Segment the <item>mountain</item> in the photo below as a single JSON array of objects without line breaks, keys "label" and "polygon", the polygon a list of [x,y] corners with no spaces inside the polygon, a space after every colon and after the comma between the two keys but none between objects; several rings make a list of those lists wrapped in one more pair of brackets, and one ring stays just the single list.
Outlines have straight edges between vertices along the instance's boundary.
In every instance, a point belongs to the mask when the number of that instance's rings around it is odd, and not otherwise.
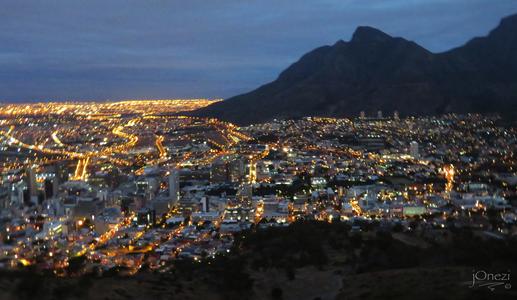
[{"label": "mountain", "polygon": [[252,91],[206,107],[193,113],[198,116],[215,117],[240,124],[256,123],[278,118],[295,118],[305,116],[357,116],[361,110],[371,114],[379,110],[390,114],[396,110],[402,115],[428,115],[452,112],[517,112],[517,14],[503,19],[498,26],[485,37],[475,38],[463,46],[443,53],[432,53],[415,43],[399,37],[393,37],[375,28],[364,26],[358,27],[349,42],[340,40],[333,45],[320,47],[304,55],[280,74],[277,79]]}]

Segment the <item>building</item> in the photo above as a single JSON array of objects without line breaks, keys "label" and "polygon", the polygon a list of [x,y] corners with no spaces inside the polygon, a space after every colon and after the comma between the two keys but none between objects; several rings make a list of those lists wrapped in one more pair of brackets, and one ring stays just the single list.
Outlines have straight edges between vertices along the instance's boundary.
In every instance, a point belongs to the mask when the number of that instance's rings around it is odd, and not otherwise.
[{"label": "building", "polygon": [[223,183],[228,182],[239,183],[243,181],[249,173],[246,173],[247,166],[244,159],[238,158],[234,158],[230,159],[226,158],[220,158],[212,163],[210,170],[210,183]]},{"label": "building", "polygon": [[27,171],[28,185],[30,198],[30,202],[34,204],[38,204],[38,185],[36,179],[36,170],[34,166],[31,166]]},{"label": "building", "polygon": [[224,220],[236,221],[241,222],[252,222],[254,219],[255,212],[254,208],[237,205],[238,206],[233,206],[227,207],[225,211],[224,212]]},{"label": "building", "polygon": [[253,192],[253,186],[250,184],[241,184],[241,185],[237,193],[237,198],[243,203],[251,203]]},{"label": "building", "polygon": [[420,157],[419,150],[419,145],[416,141],[412,141],[410,144],[410,154],[413,158],[418,159]]},{"label": "building", "polygon": [[22,206],[27,199],[24,199],[26,194],[27,189],[27,185],[26,184],[23,180],[19,180],[19,181],[14,182],[9,185],[10,201],[10,205],[16,206],[17,207]]},{"label": "building", "polygon": [[360,149],[365,149],[369,151],[377,151],[382,149],[385,148],[386,142],[386,141],[385,137],[377,134],[369,134],[367,135],[360,135],[356,137],[356,140],[358,145]]},{"label": "building", "polygon": [[180,177],[179,170],[175,169],[172,169],[169,174],[168,180],[169,190],[169,196],[171,200],[170,200],[173,205],[177,203],[180,197]]},{"label": "building", "polygon": [[154,224],[156,221],[156,214],[154,210],[152,209],[146,208],[145,208],[138,210],[136,218],[136,222],[138,226],[145,226]]},{"label": "building", "polygon": [[234,182],[241,182],[244,178],[246,174],[246,166],[244,160],[239,158],[240,159],[233,159],[229,164],[229,169],[228,167],[229,172],[228,177],[229,177],[229,181]]},{"label": "building", "polygon": [[7,186],[0,186],[0,209],[4,209],[9,207],[10,205],[9,190]]},{"label": "building", "polygon": [[217,159],[211,164],[210,173],[210,182],[213,183],[223,183],[229,181],[228,178],[228,167],[225,161],[221,159]]},{"label": "building", "polygon": [[202,212],[207,213],[205,212],[209,212],[210,207],[209,202],[209,198],[205,196],[203,198],[202,196],[201,202],[202,208]]}]

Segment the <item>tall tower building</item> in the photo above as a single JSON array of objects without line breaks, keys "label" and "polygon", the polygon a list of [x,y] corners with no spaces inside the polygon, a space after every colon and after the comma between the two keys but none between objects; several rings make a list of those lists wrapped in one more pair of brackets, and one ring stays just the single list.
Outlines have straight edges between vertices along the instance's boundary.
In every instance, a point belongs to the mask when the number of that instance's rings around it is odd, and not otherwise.
[{"label": "tall tower building", "polygon": [[36,171],[34,167],[30,167],[28,170],[28,183],[30,195],[31,197],[36,196],[37,196],[37,188],[36,175]]},{"label": "tall tower building", "polygon": [[38,197],[39,193],[38,190],[38,184],[36,180],[36,166],[31,166],[27,171],[27,176],[28,194],[27,192],[28,202],[29,202],[33,204],[38,204],[39,200]]},{"label": "tall tower building", "polygon": [[176,169],[172,169],[170,172],[168,179],[169,191],[169,196],[173,205],[179,201],[180,191],[180,178],[179,171]]},{"label": "tall tower building", "polygon": [[208,197],[204,196],[206,197],[202,197],[201,202],[202,208],[202,212],[209,212],[209,201]]},{"label": "tall tower building", "polygon": [[360,118],[363,119],[365,118],[365,113],[366,112],[362,111],[360,113]]},{"label": "tall tower building", "polygon": [[382,119],[383,118],[383,114],[381,110],[380,109],[377,113],[377,118]]},{"label": "tall tower building", "polygon": [[242,183],[244,184],[241,184],[239,189],[237,193],[237,198],[244,204],[251,204],[253,192],[253,187],[251,184],[247,183]]},{"label": "tall tower building", "polygon": [[394,121],[395,120],[397,120],[398,122],[399,118],[399,114],[397,110],[395,110],[393,114]]},{"label": "tall tower building", "polygon": [[414,158],[416,159],[420,157],[419,150],[419,145],[416,141],[412,141],[410,144],[410,155]]},{"label": "tall tower building", "polygon": [[27,188],[27,186],[25,182],[20,180],[21,181],[11,183],[10,186],[10,205],[13,205],[18,207],[23,205],[24,203],[24,192]]},{"label": "tall tower building", "polygon": [[237,159],[233,159],[229,164],[229,180],[232,182],[241,182],[245,176],[246,166],[246,165],[243,159],[239,158]]}]

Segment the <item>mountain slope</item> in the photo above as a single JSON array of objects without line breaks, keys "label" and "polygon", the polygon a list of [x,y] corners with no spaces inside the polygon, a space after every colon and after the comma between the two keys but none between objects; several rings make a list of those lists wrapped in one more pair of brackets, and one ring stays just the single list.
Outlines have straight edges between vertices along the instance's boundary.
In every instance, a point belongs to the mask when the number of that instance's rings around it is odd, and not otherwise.
[{"label": "mountain slope", "polygon": [[401,38],[392,37],[374,28],[363,26],[357,28],[349,42],[339,41],[333,45],[320,47],[306,54],[280,74],[276,80],[248,93],[236,96],[196,111],[194,115],[216,117],[241,124],[247,124],[265,121],[275,118],[294,118],[304,116],[353,116],[364,110],[371,114],[378,110],[388,113],[397,110],[403,115],[425,115],[452,112],[505,112],[517,110],[517,36],[517,14],[502,20],[499,26],[486,37],[473,39],[464,46],[439,54],[433,54],[415,43]]}]

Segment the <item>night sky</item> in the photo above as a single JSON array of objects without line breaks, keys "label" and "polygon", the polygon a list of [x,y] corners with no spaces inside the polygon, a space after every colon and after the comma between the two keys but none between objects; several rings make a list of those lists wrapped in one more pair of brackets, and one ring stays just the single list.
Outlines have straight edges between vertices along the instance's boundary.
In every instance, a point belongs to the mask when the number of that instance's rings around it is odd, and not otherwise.
[{"label": "night sky", "polygon": [[247,91],[276,78],[279,72],[295,61],[303,54],[316,47],[333,43],[339,39],[348,40],[357,26],[368,25],[378,28],[394,36],[401,36],[414,41],[436,53],[462,45],[472,37],[485,35],[498,24],[501,18],[517,12],[517,1],[513,0],[314,0],[275,0],[259,1],[237,0],[224,1],[210,0],[165,1],[151,0],[59,0],[0,0],[0,101],[16,102],[59,100],[154,99],[190,97],[223,98]]}]

